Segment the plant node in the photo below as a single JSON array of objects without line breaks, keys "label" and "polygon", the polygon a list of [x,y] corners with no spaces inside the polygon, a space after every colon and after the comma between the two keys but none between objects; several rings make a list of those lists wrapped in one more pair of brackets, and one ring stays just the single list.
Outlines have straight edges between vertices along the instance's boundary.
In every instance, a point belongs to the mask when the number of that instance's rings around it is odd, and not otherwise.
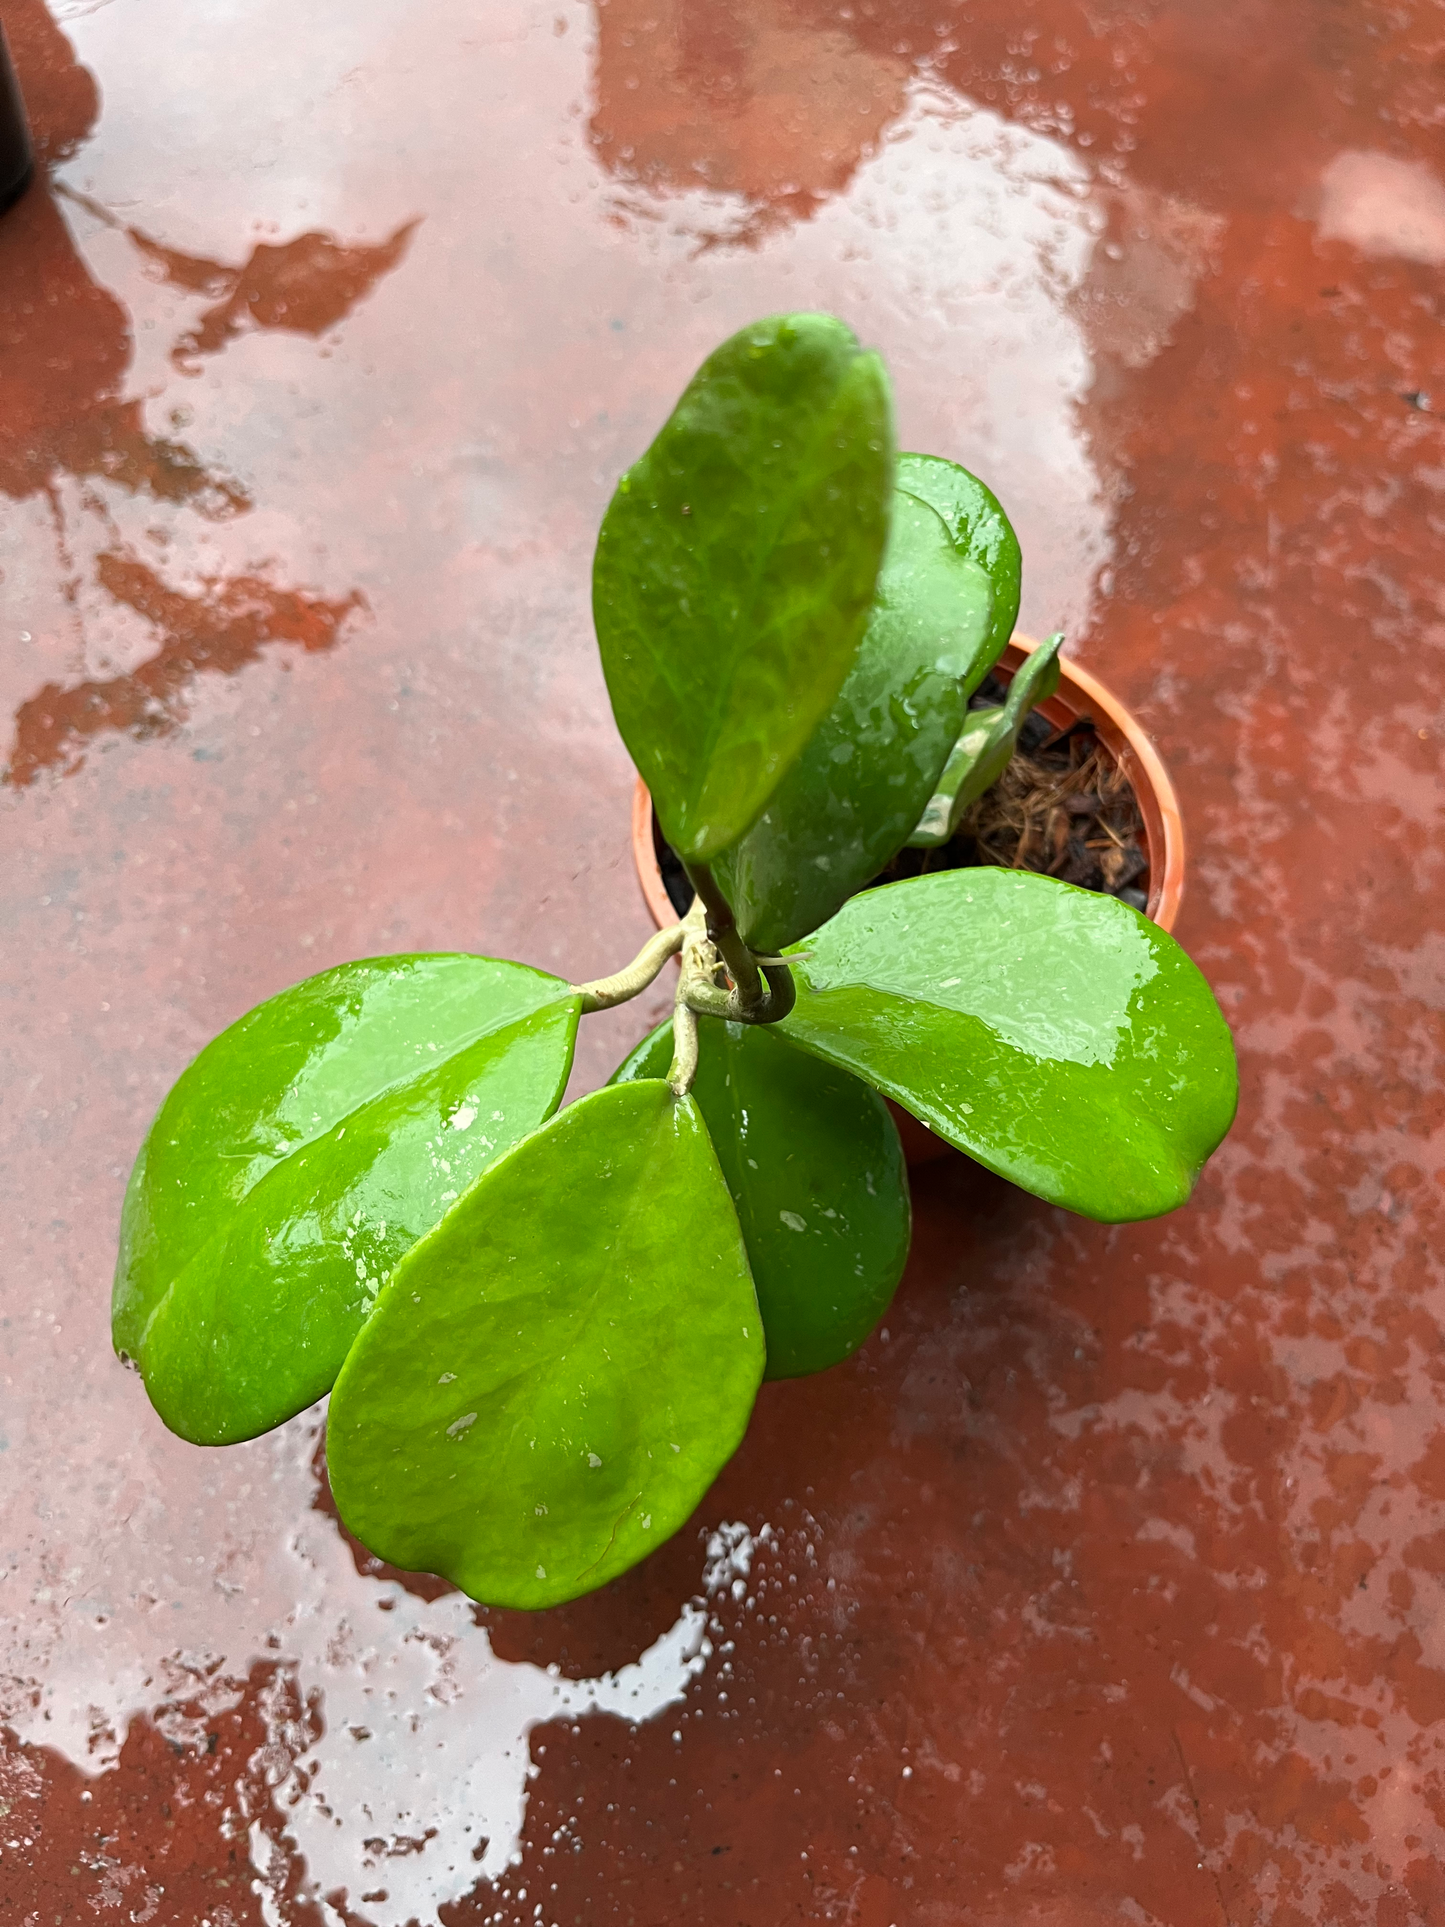
[{"label": "plant node", "polygon": [[686,865],[688,877],[706,913],[707,935],[718,951],[732,981],[740,1021],[758,1021],[766,996],[763,980],[756,961],[737,928],[732,909],[707,865]]},{"label": "plant node", "polygon": [[[794,1006],[797,991],[788,966],[781,958],[759,959],[746,947],[728,913],[730,948],[734,942],[740,949],[757,990],[756,998],[747,999],[721,942],[714,936],[714,918],[700,890],[685,921],[678,1000],[693,1013],[744,1024],[771,1024],[787,1016]],[[731,986],[720,980],[731,979]]]}]

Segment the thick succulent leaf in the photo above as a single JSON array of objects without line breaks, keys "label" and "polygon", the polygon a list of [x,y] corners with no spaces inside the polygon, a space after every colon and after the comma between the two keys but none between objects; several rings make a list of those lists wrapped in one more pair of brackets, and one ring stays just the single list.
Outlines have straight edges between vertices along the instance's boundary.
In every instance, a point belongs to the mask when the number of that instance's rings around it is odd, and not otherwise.
[{"label": "thick succulent leaf", "polygon": [[716,860],[715,872],[747,941],[759,951],[774,951],[819,926],[886,863],[915,827],[964,724],[968,696],[997,657],[988,644],[994,595],[988,573],[957,547],[937,512],[900,490],[871,618],[853,668],[831,708],[751,829]]},{"label": "thick succulent leaf", "polygon": [[1237,1074],[1229,1031],[1202,973],[1169,936],[1123,903],[1031,873],[973,867],[937,873],[860,894],[811,941],[812,955],[794,965],[799,991],[795,1011],[779,1028],[789,1041],[864,1078],[976,1160],[1054,1204],[1108,1222],[1157,1216],[1186,1201],[1199,1169],[1230,1127],[1237,1101]]},{"label": "thick succulent leaf", "polygon": [[[846,1358],[862,1344],[889,1306],[907,1255],[911,1226],[908,1184],[897,1130],[884,1102],[859,1079],[790,1047],[767,1028],[701,1021],[699,1063],[692,1094],[700,1108],[740,1221],[767,1337],[767,1379],[780,1379],[824,1370]],[[614,1075],[614,1083],[667,1075],[673,1046],[670,1021],[646,1037]]]},{"label": "thick succulent leaf", "polygon": [[345,1523],[376,1554],[402,1567],[440,1573],[486,1604],[549,1607],[597,1588],[636,1563],[683,1524],[743,1436],[764,1367],[763,1331],[738,1223],[697,1107],[658,1081],[608,1087],[577,1102],[485,1173],[442,1222],[397,1268],[340,1372],[329,1408],[327,1454],[333,1492]]},{"label": "thick succulent leaf", "polygon": [[1004,704],[971,711],[942,772],[935,791],[907,843],[918,848],[937,848],[950,841],[969,806],[996,783],[1015,753],[1020,732],[1034,706],[1056,692],[1060,681],[1059,654],[1064,638],[1059,632],[1037,647],[1012,678]]},{"label": "thick succulent leaf", "polygon": [[954,462],[935,456],[904,452],[898,460],[897,484],[933,508],[943,519],[960,550],[986,572],[994,591],[985,653],[989,665],[996,661],[1009,641],[1017,621],[1021,586],[1021,553],[1017,537],[999,501],[984,483]]},{"label": "thick succulent leaf", "polygon": [[565,982],[517,963],[445,953],[389,957],[343,965],[287,990],[250,1012],[204,1049],[168,1094],[142,1148],[127,1191],[113,1301],[113,1335],[117,1350],[138,1362],[154,1405],[170,1429],[199,1444],[231,1443],[279,1425],[327,1391],[391,1268],[489,1162],[552,1114],[568,1077],[580,1003]]},{"label": "thick succulent leaf", "polygon": [[870,609],[891,513],[894,458],[889,390],[884,365],[831,316],[801,314],[760,321],[728,340],[704,363],[650,449],[623,477],[604,518],[594,562],[593,604],[603,666],[619,729],[652,794],[663,832],[685,862],[708,862],[752,823],[838,693],[855,656]]}]

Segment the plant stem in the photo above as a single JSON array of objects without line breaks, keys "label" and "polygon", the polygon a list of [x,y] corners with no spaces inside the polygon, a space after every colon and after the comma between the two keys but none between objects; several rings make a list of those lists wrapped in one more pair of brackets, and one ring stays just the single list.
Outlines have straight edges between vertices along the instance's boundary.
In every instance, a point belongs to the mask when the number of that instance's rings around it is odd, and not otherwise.
[{"label": "plant stem", "polygon": [[735,989],[726,992],[701,973],[688,973],[685,960],[683,979],[679,987],[679,995],[694,1013],[733,1022],[764,1025],[780,1021],[790,1013],[796,1000],[796,985],[786,965],[769,963],[761,968],[766,984],[765,992],[759,1004],[744,1008]]},{"label": "plant stem", "polygon": [[797,988],[790,968],[784,963],[761,965],[762,973],[768,989],[764,1015],[760,1021],[777,1022],[788,1016],[796,1004]]},{"label": "plant stem", "polygon": [[669,959],[681,950],[685,935],[685,925],[679,923],[658,933],[648,942],[630,965],[608,977],[571,988],[582,998],[582,1010],[584,1014],[612,1008],[637,996],[655,980]]},{"label": "plant stem", "polygon": [[[682,966],[675,1007],[675,1058],[668,1079],[681,1096],[690,1086],[696,1070],[697,1038],[696,1019],[699,1014],[734,1022],[764,1024],[779,1021],[792,1010],[797,992],[790,970],[782,959],[758,960],[741,939],[730,910],[710,875],[702,870],[709,891],[697,890],[694,904],[683,921],[656,934],[628,967],[607,977],[570,988],[580,997],[584,1014],[612,1008],[634,998],[655,981],[669,958],[681,953]],[[717,980],[721,968],[726,968],[733,987],[725,990]]]},{"label": "plant stem", "polygon": [[685,866],[687,874],[706,912],[708,938],[716,946],[735,988],[737,1004],[744,1019],[761,1010],[765,999],[764,987],[757,963],[737,928],[732,910],[708,867],[699,864]]},{"label": "plant stem", "polygon": [[699,1057],[698,1023],[696,1014],[684,1000],[683,989],[680,983],[673,1018],[674,1054],[666,1080],[676,1097],[688,1095],[696,1075]]},{"label": "plant stem", "polygon": [[674,1053],[667,1080],[676,1097],[686,1096],[690,1090],[698,1068],[699,1038],[696,1015],[688,1000],[691,987],[699,982],[710,984],[718,965],[717,954],[706,934],[704,906],[700,898],[694,901],[682,923],[684,936],[680,972],[675,996],[673,1021]]}]

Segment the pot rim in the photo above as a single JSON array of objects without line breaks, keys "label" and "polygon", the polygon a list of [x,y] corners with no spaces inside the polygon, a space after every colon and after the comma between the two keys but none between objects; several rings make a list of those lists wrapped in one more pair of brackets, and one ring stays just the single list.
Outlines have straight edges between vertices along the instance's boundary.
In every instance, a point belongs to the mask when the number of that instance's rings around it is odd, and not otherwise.
[{"label": "pot rim", "polygon": [[[1177,794],[1160,754],[1141,724],[1098,677],[1070,659],[1060,658],[1061,676],[1058,692],[1037,706],[1040,714],[1061,728],[1087,713],[1099,737],[1128,775],[1139,803],[1150,867],[1150,884],[1145,914],[1164,931],[1172,931],[1182,904],[1185,875],[1185,837]],[[637,777],[630,816],[634,862],[647,907],[659,929],[675,922],[677,916],[664,887],[655,851],[651,799],[643,778]],[[1017,631],[994,667],[1010,678],[1039,644]]]}]

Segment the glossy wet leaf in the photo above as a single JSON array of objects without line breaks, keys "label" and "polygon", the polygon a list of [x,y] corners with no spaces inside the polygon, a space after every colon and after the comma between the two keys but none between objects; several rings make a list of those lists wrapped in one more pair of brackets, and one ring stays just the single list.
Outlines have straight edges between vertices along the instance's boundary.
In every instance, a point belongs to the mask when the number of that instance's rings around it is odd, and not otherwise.
[{"label": "glossy wet leaf", "polygon": [[650,790],[667,839],[685,861],[708,862],[752,823],[840,690],[862,637],[887,536],[894,465],[889,388],[883,364],[831,316],[800,314],[761,321],[730,338],[703,364],[649,450],[623,477],[604,518],[594,563],[593,606],[604,671],[619,729]]},{"label": "glossy wet leaf", "polygon": [[889,860],[916,825],[964,724],[967,698],[997,658],[988,641],[995,592],[984,568],[961,552],[937,512],[906,492],[898,491],[885,559],[863,643],[838,697],[752,827],[715,863],[715,872],[747,941],[758,951],[774,951],[821,925]]},{"label": "glossy wet leaf", "polygon": [[[911,1205],[898,1132],[882,1099],[854,1076],[792,1048],[767,1028],[705,1020],[700,1025],[699,1067],[692,1094],[700,1108],[740,1221],[766,1332],[769,1380],[823,1371],[847,1357],[867,1338],[889,1306],[908,1252]],[[618,1070],[614,1082],[666,1075],[672,1057],[672,1026],[668,1021],[644,1040]]]},{"label": "glossy wet leaf", "polygon": [[1018,539],[998,499],[986,485],[961,466],[941,457],[910,452],[899,455],[896,484],[930,506],[941,516],[962,553],[985,571],[994,591],[984,652],[989,663],[995,662],[1011,638],[1019,611],[1022,561]]},{"label": "glossy wet leaf", "polygon": [[976,1160],[1051,1202],[1105,1222],[1155,1216],[1186,1201],[1200,1167],[1228,1130],[1238,1097],[1235,1061],[1228,1029],[1203,975],[1171,938],[1125,904],[1030,873],[972,867],[942,872],[862,893],[810,940],[811,957],[797,964],[798,1005],[780,1028],[790,1041],[863,1077]]},{"label": "glossy wet leaf", "polygon": [[198,1443],[219,1444],[251,1437],[285,1420],[326,1392],[390,1269],[489,1162],[552,1114],[569,1074],[580,1000],[558,979],[518,964],[467,955],[410,955],[349,963],[289,989],[250,1012],[206,1047],[168,1094],[142,1148],[127,1192],[113,1302],[113,1342],[140,1365],[153,1404],[171,1429]]},{"label": "glossy wet leaf", "polygon": [[1064,637],[1058,633],[1039,645],[1011,679],[1004,704],[971,711],[939,778],[937,787],[908,842],[913,847],[938,848],[951,839],[968,808],[996,782],[1014,755],[1020,732],[1034,706],[1056,692],[1060,680],[1059,653]]},{"label": "glossy wet leaf", "polygon": [[743,1435],[764,1367],[763,1331],[738,1223],[697,1107],[656,1081],[608,1087],[577,1102],[483,1175],[449,1215],[397,1268],[339,1375],[330,1406],[326,1449],[333,1492],[345,1523],[376,1554],[402,1567],[440,1572],[478,1600],[503,1606],[546,1607],[592,1590],[633,1565],[684,1523]]}]

